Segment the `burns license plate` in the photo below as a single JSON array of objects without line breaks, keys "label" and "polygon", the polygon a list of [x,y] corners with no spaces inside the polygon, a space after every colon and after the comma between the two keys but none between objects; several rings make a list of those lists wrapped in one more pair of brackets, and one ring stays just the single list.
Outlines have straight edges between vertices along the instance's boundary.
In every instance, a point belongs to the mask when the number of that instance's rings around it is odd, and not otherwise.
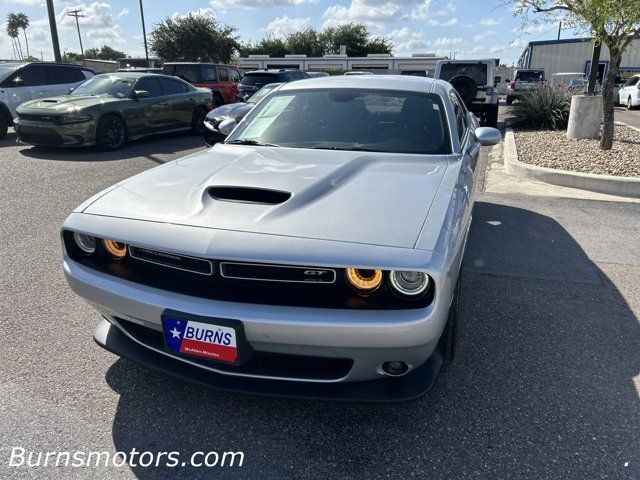
[{"label": "burns license plate", "polygon": [[166,311],[162,317],[162,323],[166,349],[171,353],[189,357],[196,357],[231,364],[239,364],[250,356],[252,351],[245,338],[242,323],[236,320],[201,317],[182,313]]}]

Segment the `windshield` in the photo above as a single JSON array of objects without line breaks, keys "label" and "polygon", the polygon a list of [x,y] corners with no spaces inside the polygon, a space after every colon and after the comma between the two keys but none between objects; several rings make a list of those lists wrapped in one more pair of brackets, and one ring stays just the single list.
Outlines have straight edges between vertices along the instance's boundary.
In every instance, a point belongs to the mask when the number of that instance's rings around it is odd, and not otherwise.
[{"label": "windshield", "polygon": [[544,80],[544,71],[518,71],[514,80],[524,82],[540,82]]},{"label": "windshield", "polygon": [[126,98],[136,80],[132,78],[124,78],[113,75],[101,75],[90,78],[72,91],[71,96],[95,95],[93,96],[110,96],[118,98]]},{"label": "windshield", "polygon": [[264,144],[283,147],[340,150],[351,150],[394,153],[427,154],[445,154],[451,152],[449,136],[442,101],[438,95],[414,92],[360,89],[315,89],[313,90],[285,91],[275,92],[254,108],[228,139],[226,143]]},{"label": "windshield", "polygon": [[441,66],[440,79],[447,81],[449,81],[454,77],[460,75],[466,75],[472,78],[478,86],[482,86],[487,85],[487,65],[484,63],[472,63],[466,64],[446,63]]},{"label": "windshield", "polygon": [[281,82],[276,84],[272,84],[266,85],[259,90],[248,99],[246,103],[252,103],[256,104],[269,93],[274,89],[281,85]]},{"label": "windshield", "polygon": [[0,66],[0,82],[4,81],[9,75],[10,75],[17,70],[14,68],[9,68]]}]

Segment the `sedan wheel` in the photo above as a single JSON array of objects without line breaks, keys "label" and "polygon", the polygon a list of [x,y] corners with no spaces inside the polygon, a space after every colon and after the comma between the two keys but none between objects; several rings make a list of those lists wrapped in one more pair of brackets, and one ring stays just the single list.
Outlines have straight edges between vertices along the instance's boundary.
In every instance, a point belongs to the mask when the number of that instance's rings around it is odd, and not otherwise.
[{"label": "sedan wheel", "polygon": [[195,135],[203,135],[205,132],[204,122],[207,115],[207,111],[201,107],[199,107],[194,111],[192,121],[191,132]]},{"label": "sedan wheel", "polygon": [[103,150],[118,150],[123,146],[126,140],[126,127],[122,119],[115,115],[105,115],[99,122],[96,131],[96,142],[99,148]]}]

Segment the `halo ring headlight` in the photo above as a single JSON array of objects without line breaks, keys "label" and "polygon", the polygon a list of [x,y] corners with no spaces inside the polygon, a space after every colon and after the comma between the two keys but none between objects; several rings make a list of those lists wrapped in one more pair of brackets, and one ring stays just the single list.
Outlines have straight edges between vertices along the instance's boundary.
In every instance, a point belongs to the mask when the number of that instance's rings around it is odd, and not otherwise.
[{"label": "halo ring headlight", "polygon": [[74,232],[73,234],[73,238],[76,245],[83,253],[87,254],[91,254],[95,253],[96,249],[97,242],[95,238],[91,236],[82,233]]},{"label": "halo ring headlight", "polygon": [[127,245],[124,243],[109,239],[103,239],[102,244],[107,253],[112,257],[117,260],[119,260],[125,257],[127,253]]},{"label": "halo ring headlight", "polygon": [[383,277],[382,271],[379,269],[364,269],[348,268],[346,271],[346,277],[349,284],[361,293],[370,293],[378,289],[382,283]]},{"label": "halo ring headlight", "polygon": [[428,288],[430,284],[430,279],[428,275],[422,272],[408,271],[392,271],[389,276],[391,285],[396,292],[402,295],[410,297],[415,297],[424,293]]}]

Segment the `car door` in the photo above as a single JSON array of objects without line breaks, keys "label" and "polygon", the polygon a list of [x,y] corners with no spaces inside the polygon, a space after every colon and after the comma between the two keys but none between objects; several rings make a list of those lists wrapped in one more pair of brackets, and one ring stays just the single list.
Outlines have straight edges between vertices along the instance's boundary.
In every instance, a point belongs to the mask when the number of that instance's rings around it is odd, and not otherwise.
[{"label": "car door", "polygon": [[167,78],[161,78],[160,80],[165,97],[169,105],[168,120],[166,127],[171,129],[178,128],[190,127],[192,122],[193,114],[196,104],[196,92],[189,87],[186,83],[181,81]]},{"label": "car door", "polygon": [[44,98],[44,93],[48,84],[49,80],[47,69],[45,65],[30,64],[12,74],[6,81],[7,89],[9,91],[8,100],[11,113],[15,116],[16,108],[20,105],[28,101],[40,98]]},{"label": "car door", "polygon": [[231,91],[233,90],[228,69],[222,66],[217,66],[216,71],[219,87],[223,97],[225,103],[230,103],[234,102],[235,92]]},{"label": "car door", "polygon": [[621,90],[619,94],[619,100],[621,105],[626,105],[628,100],[629,96],[632,96],[632,92],[640,80],[640,76],[635,76],[630,78]]},{"label": "car door", "polygon": [[136,104],[135,108],[139,114],[140,121],[135,123],[133,127],[129,124],[130,136],[136,136],[157,133],[163,130],[170,120],[169,107],[169,103],[167,99],[164,95],[159,77],[143,77],[138,80],[134,86],[132,94],[135,95],[135,91],[145,91],[149,94],[145,97],[139,97],[135,98]]}]

